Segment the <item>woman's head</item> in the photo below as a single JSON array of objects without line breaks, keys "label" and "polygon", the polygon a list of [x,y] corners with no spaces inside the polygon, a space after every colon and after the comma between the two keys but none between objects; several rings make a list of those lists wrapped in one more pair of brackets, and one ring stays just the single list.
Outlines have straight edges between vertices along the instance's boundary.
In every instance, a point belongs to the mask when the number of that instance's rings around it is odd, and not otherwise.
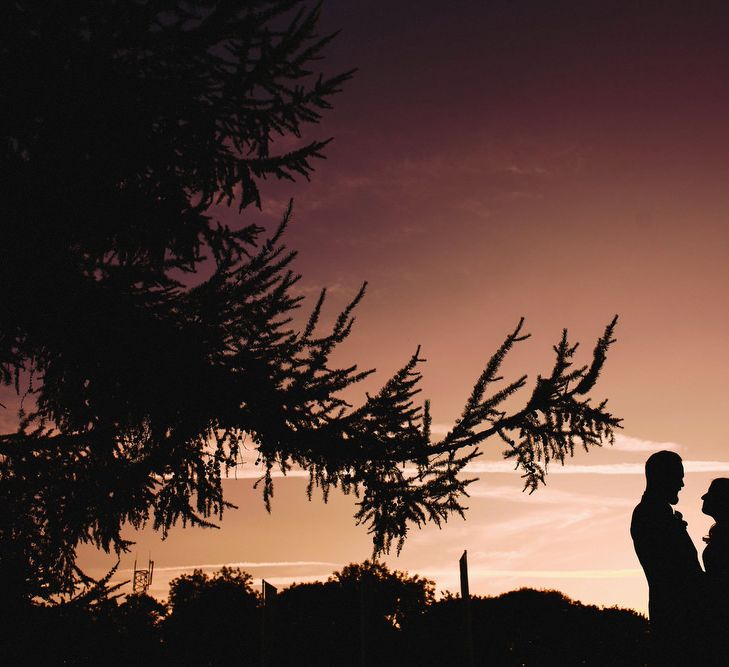
[{"label": "woman's head", "polygon": [[729,521],[729,478],[717,478],[712,481],[708,490],[702,497],[703,503],[702,512],[712,517],[717,521]]}]

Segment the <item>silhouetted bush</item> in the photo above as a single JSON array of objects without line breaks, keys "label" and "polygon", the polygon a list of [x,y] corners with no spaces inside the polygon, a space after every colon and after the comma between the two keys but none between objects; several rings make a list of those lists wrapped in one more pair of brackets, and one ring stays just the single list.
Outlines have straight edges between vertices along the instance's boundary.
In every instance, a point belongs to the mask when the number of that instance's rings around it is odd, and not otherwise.
[{"label": "silhouetted bush", "polygon": [[[559,592],[524,588],[496,597],[475,597],[470,600],[476,664],[506,666],[585,665],[626,666],[647,664],[648,624],[644,617],[631,610],[615,608],[603,609],[573,601]],[[454,597],[448,597],[429,606],[425,614],[408,627],[404,640],[406,659],[400,664],[428,666],[466,664],[465,637],[462,599]]]},{"label": "silhouetted bush", "polygon": [[118,654],[119,664],[132,665],[138,665],[159,664],[163,656],[160,638],[160,629],[167,613],[167,607],[149,595],[141,594],[129,595],[124,602],[115,610],[113,619],[118,640],[121,646]]},{"label": "silhouetted bush", "polygon": [[91,606],[72,603],[57,605],[27,605],[12,616],[3,618],[0,659],[5,665],[120,665],[122,645],[117,629],[116,619],[117,603],[114,599]]},{"label": "silhouetted bush", "polygon": [[282,591],[277,600],[275,665],[299,665],[303,664],[332,665],[359,664],[363,649],[369,664],[377,665],[390,664],[400,653],[401,627],[423,613],[434,598],[434,584],[429,580],[398,571],[392,572],[382,563],[367,561],[360,564],[351,564],[337,572],[324,583],[296,584]]},{"label": "silhouetted bush", "polygon": [[210,577],[201,570],[196,570],[190,575],[183,575],[171,581],[169,596],[169,615],[162,624],[162,628],[166,651],[165,660],[167,664],[186,665],[231,665],[260,664],[260,626],[259,599],[252,587],[252,575],[235,568],[224,567]]},{"label": "silhouetted bush", "polygon": [[[4,664],[53,665],[204,665],[261,665],[262,617],[261,597],[252,589],[252,576],[237,569],[224,568],[210,576],[199,570],[172,581],[167,606],[146,595],[129,596],[122,604],[113,599],[94,600],[93,604],[28,605],[12,620],[5,614],[0,630]],[[361,664],[364,638],[365,664],[380,667],[440,667],[466,664],[466,639],[462,599],[449,595],[435,602],[432,581],[392,570],[381,564],[367,561],[346,566],[324,582],[296,584],[282,590],[266,610],[266,633],[270,641],[269,664],[278,667],[335,667]],[[573,601],[561,593],[524,588],[495,597],[471,598],[475,664],[504,667],[580,665],[634,667],[648,664],[648,621],[634,611],[617,608],[602,608]]]}]

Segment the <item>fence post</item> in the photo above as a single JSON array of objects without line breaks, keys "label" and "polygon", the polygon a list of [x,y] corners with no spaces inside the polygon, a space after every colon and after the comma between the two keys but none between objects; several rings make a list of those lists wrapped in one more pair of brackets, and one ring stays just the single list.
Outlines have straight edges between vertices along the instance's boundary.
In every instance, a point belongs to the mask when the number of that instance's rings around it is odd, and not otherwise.
[{"label": "fence post", "polygon": [[367,644],[366,640],[367,628],[367,607],[368,603],[366,587],[366,577],[363,573],[360,576],[360,667],[367,667]]},{"label": "fence post", "polygon": [[472,620],[468,576],[467,550],[464,551],[459,561],[460,573],[461,596],[463,608],[465,632],[465,637],[467,660],[468,667],[475,667],[473,641]]},{"label": "fence post", "polygon": [[269,648],[273,637],[274,617],[274,609],[277,592],[277,588],[262,579],[262,603],[261,626],[261,667],[267,667],[271,664],[269,660]]}]

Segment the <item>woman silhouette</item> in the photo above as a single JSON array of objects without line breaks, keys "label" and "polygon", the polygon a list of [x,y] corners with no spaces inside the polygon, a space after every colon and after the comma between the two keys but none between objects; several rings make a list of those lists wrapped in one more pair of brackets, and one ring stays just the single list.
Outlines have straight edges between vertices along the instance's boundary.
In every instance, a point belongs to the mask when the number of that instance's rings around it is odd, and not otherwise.
[{"label": "woman silhouette", "polygon": [[716,522],[711,528],[708,536],[703,539],[707,544],[703,554],[703,560],[706,573],[710,576],[714,584],[729,583],[729,478],[717,478],[712,481],[708,491],[702,497],[703,503],[702,512],[714,518]]},{"label": "woman silhouette", "polygon": [[706,634],[706,647],[713,656],[712,664],[726,664],[726,659],[729,654],[729,478],[717,478],[712,481],[708,490],[702,497],[703,503],[702,512],[714,518],[715,522],[704,539],[707,545],[703,553],[703,561],[707,577]]}]

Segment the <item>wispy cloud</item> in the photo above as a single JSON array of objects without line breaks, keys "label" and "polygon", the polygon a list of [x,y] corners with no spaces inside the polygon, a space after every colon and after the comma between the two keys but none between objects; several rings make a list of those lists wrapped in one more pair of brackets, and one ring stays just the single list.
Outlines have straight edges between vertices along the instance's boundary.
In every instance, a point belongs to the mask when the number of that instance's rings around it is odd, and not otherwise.
[{"label": "wispy cloud", "polygon": [[[306,575],[274,576],[273,577],[257,575],[254,581],[254,588],[259,585],[262,578],[268,583],[278,587],[285,587],[295,583],[325,582],[331,576],[332,572],[318,572],[320,573]],[[158,578],[156,576],[154,582],[148,592],[159,600],[165,600],[169,592],[170,576],[168,572],[167,575],[163,575]],[[120,583],[120,581],[112,580],[112,583]],[[155,569],[155,575],[158,570]]]},{"label": "wispy cloud", "polygon": [[459,208],[465,212],[474,216],[479,219],[485,220],[491,217],[493,212],[492,207],[489,203],[478,198],[466,198],[459,202]]},{"label": "wispy cloud", "polygon": [[296,575],[288,576],[270,577],[266,576],[265,578],[266,582],[275,586],[286,586],[297,583],[326,582],[333,572],[326,572],[317,574],[300,576]]},{"label": "wispy cloud", "polygon": [[437,423],[433,423],[431,426],[431,433],[434,435],[445,435],[451,430],[452,426],[451,424]]},{"label": "wispy cloud", "polygon": [[[504,577],[519,579],[605,579],[643,577],[643,572],[640,568],[579,570],[541,570],[519,569],[485,569],[469,566],[469,579]],[[425,577],[441,579],[447,577],[454,577],[454,569],[436,568],[425,568],[420,572]]]},{"label": "wispy cloud", "polygon": [[507,537],[526,532],[531,533],[536,530],[546,529],[548,526],[550,531],[557,531],[565,529],[576,524],[591,520],[598,512],[595,508],[584,509],[565,511],[560,510],[552,511],[546,511],[534,514],[531,513],[520,517],[509,517],[508,519],[488,526],[489,539],[498,544]]},{"label": "wispy cloud", "polygon": [[[602,475],[644,475],[644,463],[621,463],[586,465],[568,463],[563,466],[558,464],[550,466],[549,475],[562,474],[583,475],[587,474]],[[729,472],[729,461],[701,460],[684,460],[683,465],[686,473],[702,473]],[[513,464],[503,461],[495,462],[475,463],[467,466],[464,472],[475,474],[502,473],[522,474],[514,470]]]},{"label": "wispy cloud", "polygon": [[501,550],[483,551],[477,551],[469,550],[468,557],[470,562],[479,561],[485,562],[492,561],[502,562],[518,560],[524,557],[524,550],[513,550],[505,551]]},{"label": "wispy cloud", "polygon": [[508,173],[517,176],[542,176],[547,175],[550,173],[548,169],[537,165],[530,165],[510,164],[496,170],[494,171]]},{"label": "wispy cloud", "polygon": [[612,449],[621,451],[632,452],[651,452],[663,450],[678,451],[683,449],[682,445],[672,442],[664,442],[654,441],[632,437],[621,434],[617,434]]},{"label": "wispy cloud", "polygon": [[[616,434],[614,444],[610,447],[605,448],[617,451],[634,452],[650,452],[663,450],[678,451],[684,449],[682,445],[669,441],[655,441],[633,437],[622,434]],[[449,424],[439,423],[435,423],[431,425],[431,432],[435,435],[445,436],[453,426]]]},{"label": "wispy cloud", "polygon": [[[242,480],[259,479],[265,474],[265,470],[261,466],[241,467],[240,466],[229,473],[228,480]],[[284,475],[281,471],[272,470],[271,475],[274,478],[309,478],[309,472],[302,470],[290,470]]]},{"label": "wispy cloud", "polygon": [[[564,466],[554,463],[549,468],[549,474],[592,475],[644,475],[644,462],[621,462],[605,464],[573,464],[568,461]],[[629,453],[645,453],[666,450],[679,452],[685,449],[684,445],[671,441],[656,441],[617,434],[614,445],[604,449]],[[467,474],[505,474],[522,475],[520,471],[515,469],[514,464],[508,461],[490,461],[469,464],[463,471]],[[720,473],[729,472],[729,461],[705,460],[684,460],[684,469],[686,473]],[[248,450],[244,454],[244,465],[238,466],[230,476],[239,479],[258,479],[263,475],[263,469],[259,466],[253,466],[257,452]],[[452,424],[434,423],[431,427],[431,433],[438,438],[444,436],[452,429]],[[297,478],[308,477],[308,472],[294,469],[286,473],[286,477]],[[275,471],[271,474],[277,478],[285,477],[280,471]],[[416,474],[415,469],[405,468],[405,474]],[[476,493],[471,493],[476,497],[487,497]],[[489,497],[493,497],[489,490]]]},{"label": "wispy cloud", "polygon": [[[549,475],[567,474],[572,475],[644,475],[644,463],[621,463],[588,465],[567,463],[563,466],[558,464],[551,465],[548,470]],[[464,469],[464,474],[509,474],[521,476],[521,471],[515,469],[513,464],[507,461],[495,461],[469,464]],[[729,472],[729,461],[703,460],[683,460],[685,473],[719,473]],[[264,470],[260,467],[240,467],[229,475],[229,479],[258,479],[264,474]],[[308,478],[309,473],[302,470],[290,470],[285,475],[279,471],[272,471],[272,478]],[[409,474],[417,474],[415,469],[405,468],[404,473]]]},{"label": "wispy cloud", "polygon": [[[529,537],[517,550],[511,549],[513,558],[520,558],[538,547],[539,539],[552,543],[560,536],[567,536],[571,539],[587,530],[596,530],[599,525],[616,520],[615,508],[598,505],[586,506],[561,506],[549,505],[547,509],[540,503],[538,497],[532,496],[535,512],[524,513],[517,516],[507,513],[503,519],[475,524],[471,522],[448,526],[449,540],[456,543],[472,540],[474,535],[488,535],[488,543],[501,545],[516,544],[512,539],[525,535]],[[425,530],[411,534],[408,542],[421,550],[432,545],[442,543],[443,539],[439,530]]]},{"label": "wispy cloud", "polygon": [[[224,563],[205,563],[163,566],[155,566],[154,573],[154,581],[149,592],[159,599],[163,599],[167,596],[170,582],[180,575],[191,574],[194,570],[213,571],[219,570],[224,566],[233,568],[238,567],[252,574],[256,583],[263,577],[268,583],[278,586],[287,586],[293,583],[302,583],[320,581],[324,582],[331,576],[334,571],[342,568],[342,563],[323,561],[240,561]],[[130,584],[132,568],[119,569],[116,576],[112,579],[112,583],[123,583]],[[91,575],[95,574],[92,568],[88,570]],[[103,576],[101,569],[97,576]]]},{"label": "wispy cloud", "polygon": [[[335,568],[340,566],[340,563],[325,561],[236,561],[238,562],[192,564],[165,566],[155,566],[155,573],[164,572],[176,572],[191,571],[195,569],[206,570],[218,570],[223,567],[248,569],[265,568],[279,568],[318,567],[329,566]],[[119,571],[126,572],[131,572],[133,568],[128,568]]]},{"label": "wispy cloud", "polygon": [[[538,501],[540,505],[555,505],[571,507],[585,507],[616,508],[634,506],[634,500],[623,498],[566,491],[549,487],[539,489]],[[535,498],[527,493],[522,491],[520,487],[500,485],[490,485],[486,483],[475,483],[469,487],[468,491],[471,498],[488,499],[510,502],[534,504]]]}]

